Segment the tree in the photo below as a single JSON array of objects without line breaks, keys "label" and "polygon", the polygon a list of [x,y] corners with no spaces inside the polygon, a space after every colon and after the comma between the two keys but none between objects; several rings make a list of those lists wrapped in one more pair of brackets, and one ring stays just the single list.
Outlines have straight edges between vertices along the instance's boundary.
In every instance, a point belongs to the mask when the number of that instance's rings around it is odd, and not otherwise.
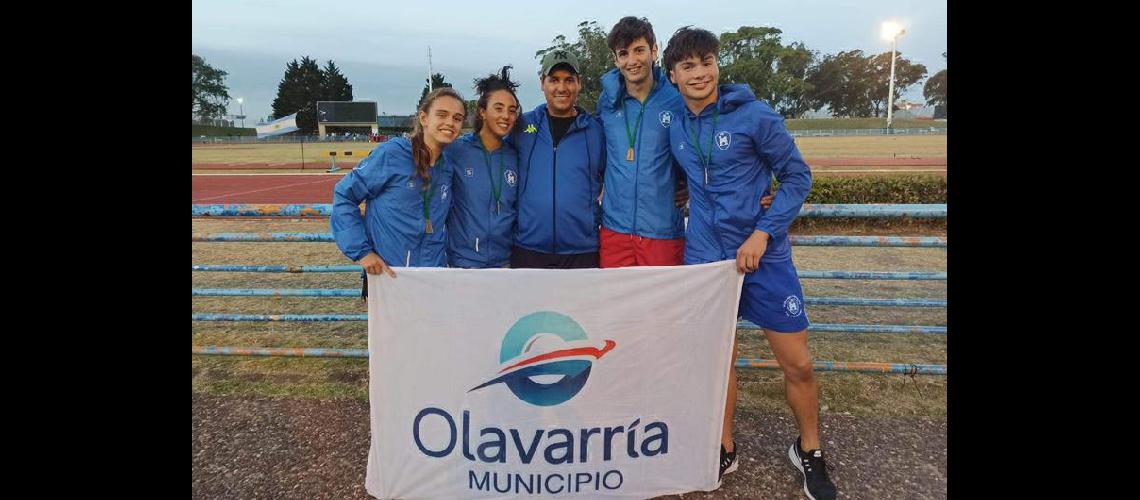
[{"label": "tree", "polygon": [[273,112],[273,119],[277,119],[291,114],[298,111],[303,107],[304,99],[303,91],[300,80],[300,65],[295,59],[286,64],[286,70],[282,80],[279,82],[277,95],[271,105]]},{"label": "tree", "polygon": [[778,62],[777,70],[770,82],[772,100],[771,104],[781,115],[796,118],[802,117],[811,107],[810,93],[814,90],[814,85],[808,81],[808,77],[816,62],[816,55],[802,43],[794,43],[782,49]]},{"label": "tree", "polygon": [[353,97],[352,86],[332,60],[329,60],[322,72],[324,79],[324,85],[322,89],[322,100],[337,101],[352,101]]},{"label": "tree", "polygon": [[305,56],[299,64],[296,59],[287,64],[285,74],[279,85],[278,94],[272,104],[275,119],[297,113],[297,124],[302,134],[313,134],[317,129],[316,108],[316,101],[321,99],[321,94],[324,84],[323,74],[315,60]]},{"label": "tree", "polygon": [[319,129],[316,114],[316,101],[352,101],[352,86],[333,61],[329,61],[323,71],[315,60],[305,55],[300,62],[295,59],[287,64],[285,74],[278,87],[278,94],[272,104],[274,120],[297,112],[297,124],[302,134],[313,134]]},{"label": "tree", "polygon": [[578,40],[573,43],[567,42],[564,35],[559,35],[552,40],[553,46],[537,51],[535,57],[540,60],[547,53],[554,50],[565,50],[573,53],[578,58],[581,73],[579,77],[582,87],[577,100],[577,104],[591,113],[595,112],[597,104],[601,91],[601,76],[610,69],[614,68],[613,57],[606,41],[607,33],[594,21],[584,21],[578,24]]},{"label": "tree", "polygon": [[774,99],[770,82],[776,72],[776,64],[783,50],[780,35],[782,31],[776,28],[743,26],[735,32],[721,33],[720,38],[720,78],[721,82],[744,83],[749,85],[758,98],[772,103]]},{"label": "tree", "polygon": [[466,116],[464,122],[464,127],[474,128],[475,121],[475,117],[478,111],[478,100],[476,99],[465,100],[465,110]]},{"label": "tree", "polygon": [[[928,105],[935,106],[946,106],[947,92],[947,69],[943,69],[927,80],[924,85],[923,90],[923,95]],[[942,57],[946,57],[945,51]]]},{"label": "tree", "polygon": [[[872,76],[870,98],[873,108],[874,116],[878,117],[886,114],[891,72],[891,52],[885,52],[870,58],[869,64]],[[895,62],[894,101],[898,101],[907,88],[921,80],[927,75],[927,68],[921,64],[914,64],[902,57],[901,52],[898,51]]]},{"label": "tree", "polygon": [[223,83],[228,72],[213,67],[206,63],[200,56],[192,54],[192,86],[193,90],[192,109],[192,115],[202,119],[218,118],[224,116],[230,99],[227,86]]},{"label": "tree", "polygon": [[783,116],[799,117],[810,109],[809,94],[814,87],[807,79],[810,69],[815,66],[816,54],[799,41],[784,47],[780,37],[782,32],[779,28],[743,26],[736,31],[720,34],[721,49],[719,55],[721,67],[721,82],[747,83],[759,98],[766,101]]},{"label": "tree", "polygon": [[[891,51],[873,56],[865,56],[859,49],[825,56],[819,65],[809,70],[805,81],[813,86],[807,99],[810,109],[818,110],[825,106],[829,107],[833,115],[843,117],[853,117],[880,116],[885,114],[890,82]],[[927,71],[924,65],[912,63],[899,55],[895,62],[894,100],[898,100],[908,87],[921,80]]]},{"label": "tree", "polygon": [[[434,90],[443,87],[454,87],[451,83],[445,81],[445,77],[440,73],[435,73],[431,75],[431,89]],[[429,87],[427,79],[425,79],[425,83],[419,99],[416,106],[416,110],[418,111],[424,100],[429,92]]]},{"label": "tree", "polygon": [[817,67],[809,71],[806,81],[814,86],[808,98],[811,103],[811,109],[818,110],[826,105],[834,116],[847,117],[870,116],[874,107],[870,97],[872,89],[872,69],[870,65],[870,58],[864,56],[861,50],[853,50],[825,56]]}]

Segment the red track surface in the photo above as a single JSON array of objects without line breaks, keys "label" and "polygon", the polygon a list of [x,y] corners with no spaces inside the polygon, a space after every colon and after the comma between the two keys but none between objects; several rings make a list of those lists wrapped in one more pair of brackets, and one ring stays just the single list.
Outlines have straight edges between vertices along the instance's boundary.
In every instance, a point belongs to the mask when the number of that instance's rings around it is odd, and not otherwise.
[{"label": "red track surface", "polygon": [[208,175],[206,176],[192,176],[192,203],[199,204],[272,203],[331,203],[333,187],[342,177],[341,175],[245,175],[223,176]]},{"label": "red track surface", "polygon": [[[192,164],[192,169],[197,170],[244,170],[267,169],[295,170],[302,171],[311,172],[320,172],[328,170],[332,164],[327,161],[320,162],[307,162],[304,164],[297,162],[245,163],[196,163]],[[348,161],[338,160],[337,165],[338,169],[345,169],[350,170],[355,167],[358,162],[357,160]]]}]

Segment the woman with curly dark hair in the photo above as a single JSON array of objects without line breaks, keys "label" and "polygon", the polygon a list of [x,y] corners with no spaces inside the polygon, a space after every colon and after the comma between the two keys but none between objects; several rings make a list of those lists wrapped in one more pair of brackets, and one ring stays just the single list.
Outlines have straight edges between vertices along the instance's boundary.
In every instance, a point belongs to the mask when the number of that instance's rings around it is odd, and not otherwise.
[{"label": "woman with curly dark hair", "polygon": [[520,117],[520,105],[515,90],[519,84],[510,80],[509,72],[510,66],[504,66],[499,72],[475,80],[475,89],[479,97],[474,121],[475,131],[462,136],[447,148],[454,195],[453,207],[448,220],[449,244],[449,263],[451,267],[472,268],[506,267],[509,263],[517,212],[516,206],[519,175],[515,147],[503,139],[517,130]]}]

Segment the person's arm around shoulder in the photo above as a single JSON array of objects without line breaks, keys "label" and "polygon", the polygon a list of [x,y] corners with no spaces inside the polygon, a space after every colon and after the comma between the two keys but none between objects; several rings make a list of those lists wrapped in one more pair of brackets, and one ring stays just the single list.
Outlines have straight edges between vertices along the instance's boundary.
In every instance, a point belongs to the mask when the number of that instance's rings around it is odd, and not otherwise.
[{"label": "person's arm around shoulder", "polygon": [[604,194],[605,185],[604,183],[607,160],[607,145],[602,121],[599,114],[590,116],[595,127],[593,131],[587,131],[593,133],[597,136],[596,144],[598,144],[597,151],[592,152],[595,157],[590,160],[596,162],[597,167],[594,174],[596,185],[599,186],[596,201],[595,219],[598,227],[601,228],[602,214],[601,204]]},{"label": "person's arm around shoulder", "polygon": [[671,166],[676,177],[675,202],[676,207],[681,208],[685,207],[689,202],[688,180],[684,171],[680,164],[672,154],[670,154]]}]

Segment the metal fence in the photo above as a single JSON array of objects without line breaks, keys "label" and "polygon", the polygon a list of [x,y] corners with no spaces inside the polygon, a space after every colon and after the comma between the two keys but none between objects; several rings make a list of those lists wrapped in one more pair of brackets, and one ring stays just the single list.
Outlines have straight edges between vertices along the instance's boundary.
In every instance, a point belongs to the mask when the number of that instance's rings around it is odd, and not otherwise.
[{"label": "metal fence", "polygon": [[795,137],[815,137],[838,136],[872,136],[895,135],[947,135],[947,128],[928,127],[926,128],[917,128],[895,129],[880,128],[872,129],[838,129],[816,130],[789,130],[790,134]]},{"label": "metal fence", "polygon": [[[811,217],[893,217],[947,218],[946,204],[930,205],[805,205],[799,215]],[[368,357],[365,349],[281,348],[222,346],[192,346],[192,353],[201,355],[316,357]],[[899,246],[946,247],[946,238],[936,236],[902,237],[868,236],[793,236],[792,244],[835,246],[869,246],[892,247]],[[193,217],[219,216],[262,217],[269,215],[326,215],[329,207],[322,205],[192,205]],[[947,365],[922,365],[910,363],[815,361],[815,370],[825,371],[946,375]],[[278,314],[274,315],[199,313],[192,315],[192,321],[284,322],[367,321],[367,314]],[[192,289],[192,296],[297,297],[360,297],[356,289]],[[810,331],[842,332],[850,335],[884,333],[907,335],[947,335],[947,327],[935,325],[839,324],[812,324]],[[192,242],[257,241],[272,242],[289,241],[330,242],[332,234],[323,233],[221,233],[217,234],[193,234]],[[873,299],[861,297],[805,297],[805,301],[812,304],[875,307],[903,307],[946,308],[948,302],[937,299]],[[841,270],[837,271],[802,271],[800,278],[832,279],[946,280],[946,272],[877,272]],[[193,272],[359,272],[359,266],[259,266],[192,264]],[[735,366],[746,368],[779,369],[774,360],[738,358]],[[738,329],[759,329],[757,325],[740,320]]]},{"label": "metal fence", "polygon": [[[200,136],[192,138],[192,145],[209,144],[277,144],[316,143],[347,142],[358,142],[364,144],[369,144],[368,134],[361,134],[347,138],[343,136],[329,137],[324,137],[316,135],[296,136],[289,134],[259,139],[255,136]],[[395,136],[381,134],[382,142]]]}]

